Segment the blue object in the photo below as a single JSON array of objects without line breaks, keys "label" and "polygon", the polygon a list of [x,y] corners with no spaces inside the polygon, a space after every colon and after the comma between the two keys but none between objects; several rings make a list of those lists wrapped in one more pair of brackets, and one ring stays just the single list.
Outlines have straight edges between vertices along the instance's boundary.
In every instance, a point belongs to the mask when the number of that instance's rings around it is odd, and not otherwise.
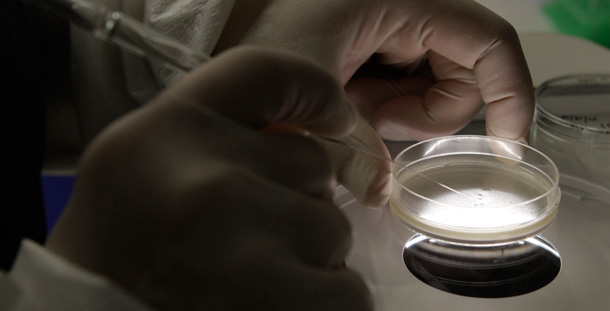
[{"label": "blue object", "polygon": [[44,204],[46,213],[47,232],[50,232],[63,211],[70,197],[74,185],[75,177],[70,175],[43,175],[41,177]]}]

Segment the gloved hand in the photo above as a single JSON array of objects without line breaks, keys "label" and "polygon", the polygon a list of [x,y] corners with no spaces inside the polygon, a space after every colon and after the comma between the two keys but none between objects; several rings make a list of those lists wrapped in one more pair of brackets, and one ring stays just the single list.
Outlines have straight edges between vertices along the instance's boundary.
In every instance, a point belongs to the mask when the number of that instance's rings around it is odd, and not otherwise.
[{"label": "gloved hand", "polygon": [[[486,103],[487,134],[526,142],[534,108],[532,83],[516,31],[505,21],[473,0],[307,0],[236,0],[235,6],[217,46],[218,51],[240,44],[259,44],[286,49],[311,58],[320,63],[342,82],[351,101],[370,122],[372,129],[365,124],[359,126],[361,139],[380,152],[385,152],[373,128],[386,140],[420,140],[454,133],[467,124]],[[338,158],[347,161],[345,166],[358,169],[343,169],[340,179],[365,204],[374,205],[383,203],[390,195],[388,170],[375,159],[343,150]],[[375,68],[354,75],[364,65]],[[391,68],[390,73],[378,70],[378,65]]]},{"label": "gloved hand", "polygon": [[[293,55],[249,47],[226,52],[164,92],[151,103],[114,123],[94,141],[82,159],[73,196],[46,244],[49,249],[83,267],[107,276],[141,299],[159,310],[240,310],[255,307],[262,310],[371,310],[369,291],[357,274],[341,266],[350,244],[350,232],[347,220],[331,201],[335,183],[331,162],[325,150],[311,139],[299,135],[276,133],[279,126],[304,129],[323,136],[336,137],[348,134],[354,129],[356,115],[336,80],[318,66]],[[262,132],[270,127],[276,127],[275,133]]]}]

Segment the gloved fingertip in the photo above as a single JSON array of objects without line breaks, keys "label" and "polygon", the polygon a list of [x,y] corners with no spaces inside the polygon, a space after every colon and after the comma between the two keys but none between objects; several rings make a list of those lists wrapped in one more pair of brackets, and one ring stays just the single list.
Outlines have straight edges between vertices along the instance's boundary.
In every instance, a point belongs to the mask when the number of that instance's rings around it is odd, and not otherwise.
[{"label": "gloved fingertip", "polygon": [[377,195],[373,197],[369,197],[365,198],[362,200],[358,200],[361,205],[368,208],[380,208],[386,205],[388,202],[390,198],[390,194],[386,194],[388,195]]},{"label": "gloved fingertip", "polygon": [[[527,142],[528,133],[521,135],[517,138],[509,139],[509,140],[517,142],[517,144],[509,144],[502,142],[490,141],[490,148],[494,155],[498,155],[498,160],[502,162],[511,166],[515,166],[520,164],[525,157],[528,151]],[[487,133],[489,137],[490,136],[507,139],[496,135],[488,129]]]},{"label": "gloved fingertip", "polygon": [[396,141],[412,141],[417,140],[409,134],[403,126],[386,121],[381,121],[373,120],[371,123],[372,127],[376,130],[380,137],[385,140]]},{"label": "gloved fingertip", "polygon": [[374,181],[370,183],[365,191],[361,191],[360,194],[356,198],[360,204],[366,207],[373,208],[377,208],[385,206],[389,200],[392,192],[392,180],[390,174],[380,174]]},{"label": "gloved fingertip", "polygon": [[515,129],[502,129],[497,126],[493,127],[487,123],[486,130],[486,135],[490,136],[507,139],[519,142],[519,143],[528,144],[529,142],[529,129],[515,133]]},{"label": "gloved fingertip", "polygon": [[356,128],[360,117],[356,109],[351,104],[344,95],[341,95],[342,98],[327,103],[324,111],[319,112],[316,116],[305,121],[300,124],[303,128],[322,137],[335,138],[340,138],[350,135]]}]

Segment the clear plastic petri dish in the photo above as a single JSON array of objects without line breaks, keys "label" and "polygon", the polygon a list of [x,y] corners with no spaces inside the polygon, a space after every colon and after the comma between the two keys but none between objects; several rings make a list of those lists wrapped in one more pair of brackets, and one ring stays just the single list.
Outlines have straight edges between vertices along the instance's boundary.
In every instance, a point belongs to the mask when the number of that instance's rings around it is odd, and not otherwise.
[{"label": "clear plastic petri dish", "polygon": [[393,167],[393,191],[390,202],[390,207],[394,215],[411,229],[426,236],[450,242],[466,244],[498,244],[519,241],[536,235],[549,226],[556,216],[560,198],[559,173],[554,163],[544,154],[526,145],[509,140],[485,136],[449,136],[424,141],[411,146],[400,153],[395,160],[401,164]]},{"label": "clear plastic petri dish", "polygon": [[536,89],[536,108],[535,121],[532,128],[530,141],[533,146],[550,157],[557,165],[561,173],[584,179],[610,189],[610,166],[607,162],[610,158],[610,74],[582,74],[555,78],[545,82]]}]

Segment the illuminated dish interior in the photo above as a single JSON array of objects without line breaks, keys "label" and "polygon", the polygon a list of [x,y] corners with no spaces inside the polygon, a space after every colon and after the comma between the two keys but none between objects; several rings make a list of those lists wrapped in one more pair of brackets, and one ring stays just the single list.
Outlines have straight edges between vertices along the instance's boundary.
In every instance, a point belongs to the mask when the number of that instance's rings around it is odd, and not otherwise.
[{"label": "illuminated dish interior", "polygon": [[428,140],[409,147],[398,155],[393,170],[393,190],[390,205],[395,216],[415,231],[430,237],[452,242],[471,244],[491,244],[517,241],[536,235],[545,229],[555,218],[560,197],[558,170],[551,160],[540,152],[530,147],[513,141],[485,136],[450,136]]}]

